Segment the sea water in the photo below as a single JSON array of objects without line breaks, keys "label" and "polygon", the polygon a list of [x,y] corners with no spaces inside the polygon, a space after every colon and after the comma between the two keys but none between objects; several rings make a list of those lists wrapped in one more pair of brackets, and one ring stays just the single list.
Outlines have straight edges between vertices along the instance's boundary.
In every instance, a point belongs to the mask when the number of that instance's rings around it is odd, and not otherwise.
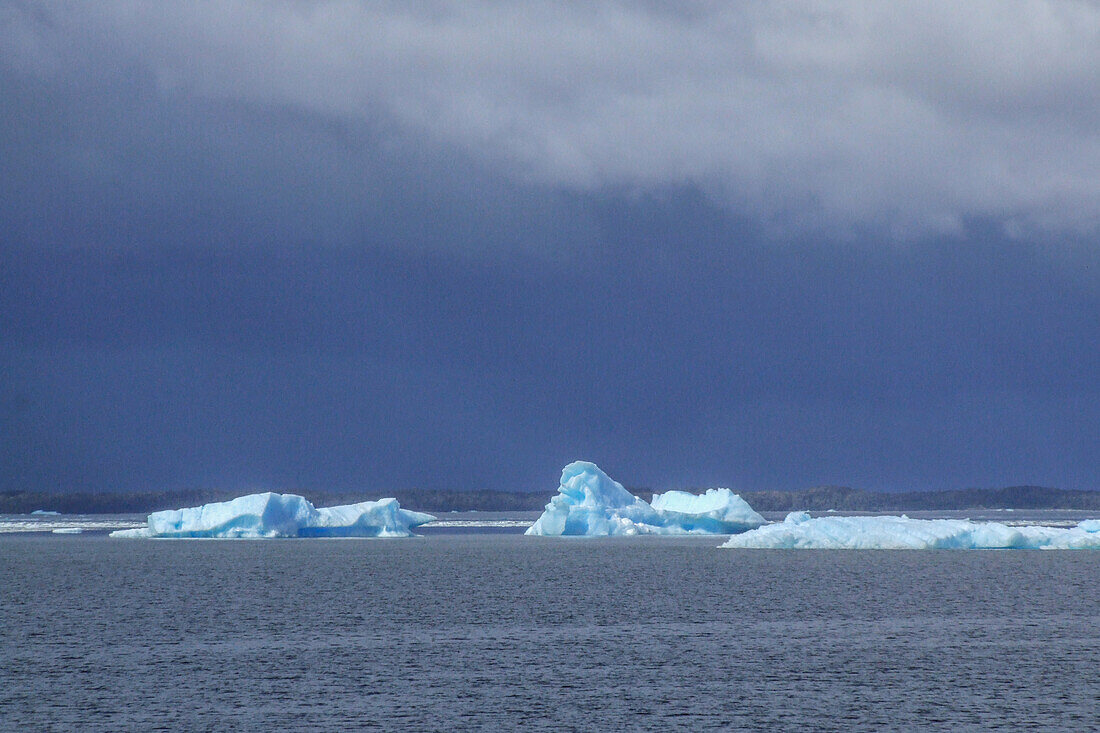
[{"label": "sea water", "polygon": [[121,541],[88,531],[78,535],[0,534],[0,728],[105,730],[560,729],[638,730],[751,728],[837,730],[868,729],[1091,729],[1100,723],[1100,551],[718,551],[715,537],[582,539],[524,537],[505,524],[488,533],[464,525],[426,530],[423,539],[395,540]]}]

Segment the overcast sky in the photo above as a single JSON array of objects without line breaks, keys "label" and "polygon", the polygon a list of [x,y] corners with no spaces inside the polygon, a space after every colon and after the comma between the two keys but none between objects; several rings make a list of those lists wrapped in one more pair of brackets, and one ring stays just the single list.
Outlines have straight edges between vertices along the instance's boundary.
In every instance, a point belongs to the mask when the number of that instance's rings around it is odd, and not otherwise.
[{"label": "overcast sky", "polygon": [[1100,3],[1083,1],[634,3],[66,2],[9,0],[0,11],[0,489],[341,488],[553,489],[565,462],[589,458],[627,485],[659,489],[724,485],[744,489],[844,484],[879,490],[1034,484],[1100,489]]}]

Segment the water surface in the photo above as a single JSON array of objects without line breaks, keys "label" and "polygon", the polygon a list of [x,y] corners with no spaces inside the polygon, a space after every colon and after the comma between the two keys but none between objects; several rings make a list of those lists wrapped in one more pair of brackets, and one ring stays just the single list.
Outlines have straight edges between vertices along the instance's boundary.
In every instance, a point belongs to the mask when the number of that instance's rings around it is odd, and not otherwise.
[{"label": "water surface", "polygon": [[123,541],[96,535],[9,534],[0,536],[0,676],[0,729],[448,729],[511,728],[636,729],[762,727],[830,729],[1085,729],[1097,725],[1100,694],[1100,552],[988,551],[718,551],[716,538],[531,539],[511,532],[479,534],[437,531],[428,538],[403,540]]}]

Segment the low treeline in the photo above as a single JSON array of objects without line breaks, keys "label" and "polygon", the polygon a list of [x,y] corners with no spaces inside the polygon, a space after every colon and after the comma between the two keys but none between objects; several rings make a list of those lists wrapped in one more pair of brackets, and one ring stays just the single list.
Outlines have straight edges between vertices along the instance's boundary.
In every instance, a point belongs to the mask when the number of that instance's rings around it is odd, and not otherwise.
[{"label": "low treeline", "polygon": [[[797,490],[739,491],[754,509],[761,512],[802,510],[873,511],[959,510],[988,509],[1059,509],[1100,510],[1100,491],[1083,491],[1031,486],[1019,486],[995,489],[969,489],[917,492],[874,492],[846,487],[819,487]],[[207,489],[185,489],[154,492],[92,492],[64,493],[25,491],[0,491],[0,514],[28,513],[35,510],[57,511],[66,514],[113,514],[144,513],[228,500],[242,493]],[[536,511],[542,509],[550,497],[545,493],[497,491],[492,490],[448,491],[420,489],[405,489],[367,492],[293,490],[319,506],[345,504],[389,496],[396,497],[403,507],[430,512],[467,511]],[[651,498],[650,490],[632,489],[634,493],[647,500]]]},{"label": "low treeline", "polygon": [[757,511],[791,511],[798,510],[821,511],[832,509],[839,511],[907,511],[931,510],[1020,509],[1055,509],[1100,510],[1100,491],[1067,490],[1033,486],[1016,486],[996,489],[969,489],[905,492],[874,492],[846,487],[820,487],[789,491],[752,491],[740,492],[742,497]]},{"label": "low treeline", "polygon": [[[55,511],[65,514],[121,514],[140,513],[194,506],[231,499],[248,492],[204,489],[132,492],[88,492],[62,493],[31,491],[0,491],[0,514],[28,513],[36,510]],[[349,492],[341,491],[317,491],[290,489],[285,492],[303,495],[317,506],[347,504],[387,497],[396,497],[402,507],[430,512],[483,510],[488,511],[518,511],[542,509],[549,497],[525,492],[511,492],[487,490],[449,491],[418,489]]]}]

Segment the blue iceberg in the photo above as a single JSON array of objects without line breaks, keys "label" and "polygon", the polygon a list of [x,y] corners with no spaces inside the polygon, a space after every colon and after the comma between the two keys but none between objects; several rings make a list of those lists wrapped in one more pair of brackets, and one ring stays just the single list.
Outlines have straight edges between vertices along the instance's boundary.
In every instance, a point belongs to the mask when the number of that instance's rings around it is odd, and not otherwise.
[{"label": "blue iceberg", "polygon": [[197,507],[156,512],[149,515],[146,527],[112,532],[110,536],[118,538],[259,538],[314,537],[413,537],[411,529],[436,519],[433,515],[401,509],[396,499],[390,498],[318,509],[302,496],[267,492],[244,496],[225,502],[212,503]]},{"label": "blue iceberg", "polygon": [[1100,519],[1092,519],[1090,520],[1084,520],[1078,524],[1078,528],[1090,532],[1100,532]]},{"label": "blue iceberg", "polygon": [[557,495],[552,498],[541,515],[525,534],[544,536],[609,536],[651,534],[720,534],[744,531],[764,524],[765,520],[742,499],[727,489],[713,489],[700,496],[678,491],[655,495],[653,505],[633,495],[592,463],[580,461],[567,465],[563,470]]},{"label": "blue iceberg", "polygon": [[727,548],[780,549],[1100,549],[1100,520],[1087,520],[1074,527],[1062,528],[1037,525],[1011,526],[999,523],[941,519],[933,520],[912,519],[906,516],[835,516],[812,518],[805,512],[791,512],[783,522],[767,525],[732,537],[720,547]]},{"label": "blue iceberg", "polygon": [[654,495],[651,504],[661,517],[666,527],[678,527],[688,532],[699,532],[719,534],[730,534],[742,532],[764,525],[767,521],[742,498],[726,488],[709,489],[703,494],[697,495],[681,491],[672,491]]}]

